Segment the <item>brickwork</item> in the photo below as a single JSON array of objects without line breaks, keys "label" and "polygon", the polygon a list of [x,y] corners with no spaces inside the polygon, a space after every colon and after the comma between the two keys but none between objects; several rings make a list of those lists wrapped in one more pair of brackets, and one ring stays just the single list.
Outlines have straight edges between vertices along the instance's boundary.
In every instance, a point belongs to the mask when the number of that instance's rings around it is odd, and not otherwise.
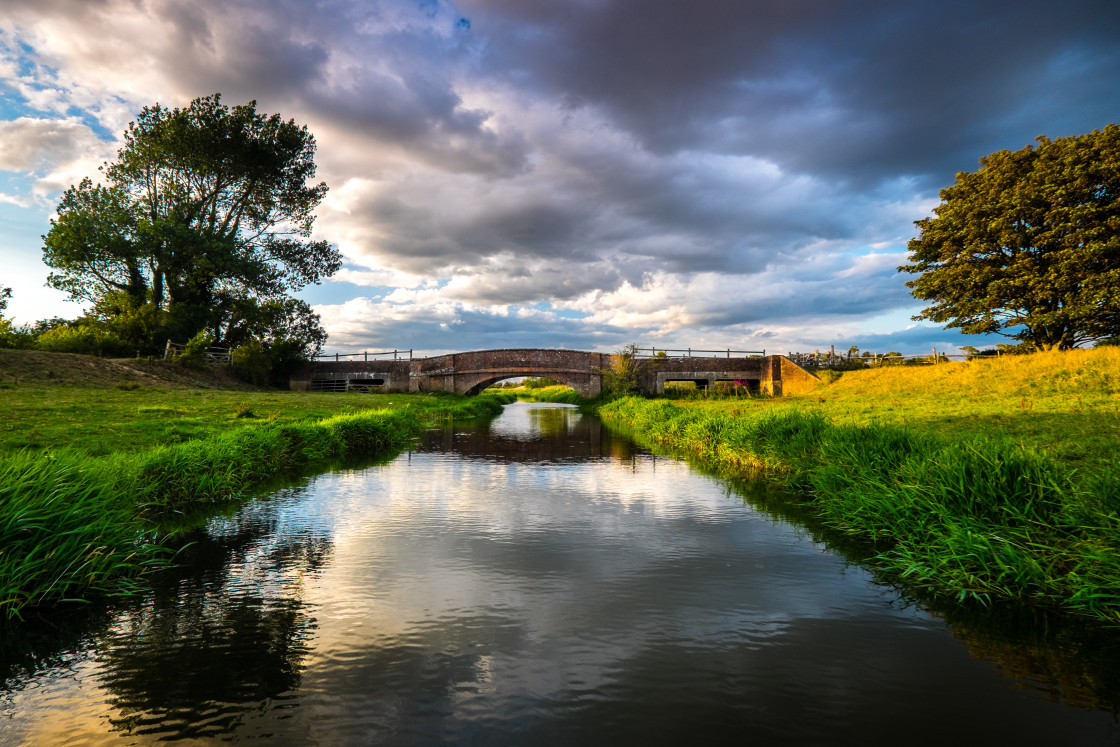
[{"label": "brickwork", "polygon": [[609,356],[596,353],[556,349],[505,349],[459,353],[412,361],[410,391],[451,391],[461,394],[477,394],[487,387],[504,379],[528,376],[552,378],[571,386],[584,397],[595,397],[601,390],[601,368],[608,365]]}]

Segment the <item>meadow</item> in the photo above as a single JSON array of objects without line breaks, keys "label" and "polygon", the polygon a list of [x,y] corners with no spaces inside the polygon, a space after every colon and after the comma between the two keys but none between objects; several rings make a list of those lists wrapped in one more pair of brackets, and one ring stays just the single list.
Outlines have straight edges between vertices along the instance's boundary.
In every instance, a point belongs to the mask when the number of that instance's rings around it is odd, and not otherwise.
[{"label": "meadow", "polygon": [[1096,471],[1113,463],[1120,440],[1120,347],[1108,346],[1094,349],[1046,352],[922,366],[889,366],[844,372],[821,372],[823,383],[807,394],[777,399],[732,400],[698,397],[685,400],[690,407],[723,409],[741,407],[744,413],[762,408],[795,409],[820,414],[835,424],[865,425],[898,424],[916,432],[953,440],[977,436],[1007,439],[1047,455],[1078,471]]},{"label": "meadow", "polygon": [[27,351],[4,351],[0,359],[0,403],[6,414],[0,434],[0,621],[55,605],[134,591],[146,573],[172,561],[176,535],[215,507],[241,499],[279,477],[326,466],[337,461],[387,453],[406,445],[425,425],[450,419],[494,416],[511,396],[466,397],[425,395],[319,394],[255,390],[238,384],[220,371],[185,372],[168,366],[144,366]]},{"label": "meadow", "polygon": [[608,423],[627,429],[640,441],[662,444],[730,475],[768,474],[789,484],[791,501],[800,502],[827,531],[864,545],[878,571],[923,593],[986,604],[1027,603],[1092,618],[1111,625],[1120,624],[1120,472],[1114,465],[1120,427],[1120,349],[1100,348],[915,367],[898,366],[828,375],[813,392],[780,399],[689,395],[676,400],[628,398],[602,405],[598,412]]}]

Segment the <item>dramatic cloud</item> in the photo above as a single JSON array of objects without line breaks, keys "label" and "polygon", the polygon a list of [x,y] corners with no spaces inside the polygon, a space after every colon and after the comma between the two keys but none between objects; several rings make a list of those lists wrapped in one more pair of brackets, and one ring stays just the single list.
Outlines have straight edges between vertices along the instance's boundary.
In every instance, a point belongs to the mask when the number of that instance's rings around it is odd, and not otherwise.
[{"label": "dramatic cloud", "polygon": [[318,235],[340,246],[349,263],[334,279],[303,293],[321,312],[334,348],[412,347],[430,350],[541,345],[610,349],[631,341],[670,346],[795,349],[844,343],[918,350],[965,341],[958,335],[909,322],[918,308],[897,271],[914,224],[937,204],[937,190],[993,149],[1019,149],[1041,134],[1060,136],[1093,130],[1119,118],[1120,6],[1106,0],[997,2],[993,0],[797,2],[566,0],[380,0],[242,0],[163,3],[156,0],[9,0],[0,9],[0,166],[11,175],[0,187],[0,214],[30,226],[6,248],[28,267],[47,219],[42,202],[112,155],[120,133],[141,106],[157,102],[174,107],[219,90],[229,104],[250,100],[308,125],[318,140],[319,176],[332,187],[317,222]]}]

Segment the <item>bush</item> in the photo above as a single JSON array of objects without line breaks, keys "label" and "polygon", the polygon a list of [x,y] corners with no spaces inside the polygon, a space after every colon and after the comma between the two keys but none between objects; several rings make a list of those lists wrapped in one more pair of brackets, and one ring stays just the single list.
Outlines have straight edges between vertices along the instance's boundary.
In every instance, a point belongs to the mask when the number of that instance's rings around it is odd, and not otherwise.
[{"label": "bush", "polygon": [[632,344],[626,346],[611,357],[611,363],[609,368],[601,369],[602,379],[602,391],[607,399],[611,399],[628,396],[638,392],[638,381],[641,365],[637,357],[638,351],[636,345]]},{"label": "bush", "polygon": [[115,305],[104,300],[95,307],[95,311],[102,324],[110,333],[128,346],[133,354],[142,355],[158,355],[163,352],[164,341],[175,336],[168,326],[168,313],[156,305],[151,303],[140,305],[130,304],[124,299]]},{"label": "bush", "polygon": [[25,326],[18,327],[14,326],[11,320],[4,319],[0,319],[0,348],[17,349],[24,349],[33,347],[35,342],[36,336],[30,329]]},{"label": "bush", "polygon": [[175,357],[176,362],[188,367],[198,368],[206,364],[206,350],[213,344],[213,338],[204,331],[200,331],[186,342],[183,352]]},{"label": "bush", "polygon": [[59,326],[45,331],[35,339],[34,348],[46,351],[102,356],[126,356],[131,352],[130,346],[102,329],[88,326]]},{"label": "bush", "polygon": [[242,379],[258,386],[266,386],[269,382],[273,367],[273,363],[269,348],[261,340],[251,340],[232,351],[234,369]]},{"label": "bush", "polygon": [[522,383],[522,386],[529,389],[537,389],[562,385],[562,383],[554,379],[546,377],[526,377]]}]

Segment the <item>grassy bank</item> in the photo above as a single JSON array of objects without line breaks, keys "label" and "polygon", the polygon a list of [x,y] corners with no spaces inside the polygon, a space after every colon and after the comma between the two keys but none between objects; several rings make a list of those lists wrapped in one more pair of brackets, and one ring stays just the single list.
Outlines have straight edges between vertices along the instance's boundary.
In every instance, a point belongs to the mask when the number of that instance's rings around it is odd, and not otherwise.
[{"label": "grassy bank", "polygon": [[[781,400],[668,401],[628,398],[601,407],[601,417],[644,438],[684,451],[731,474],[763,472],[784,477],[831,531],[855,538],[873,548],[875,567],[915,588],[935,595],[993,602],[1032,602],[1116,624],[1120,623],[1120,474],[1110,464],[1118,441],[1109,429],[1115,423],[1120,367],[1110,351],[1073,352],[927,368],[852,372],[811,396]],[[1030,391],[1035,407],[1009,409],[1006,404]],[[1091,433],[1083,451],[1074,450],[1066,440]],[[978,382],[991,384],[986,391],[975,391]],[[1041,423],[1029,419],[1040,414],[1049,419]]]},{"label": "grassy bank", "polygon": [[1047,455],[1079,472],[1096,471],[1114,462],[1120,442],[1120,347],[1042,353],[913,367],[893,366],[824,376],[826,381],[804,395],[774,399],[730,400],[686,400],[689,407],[752,413],[762,408],[780,411],[793,407],[805,412],[818,413],[836,425],[897,424],[915,432],[955,441],[979,436],[1005,438]]},{"label": "grassy bank", "polygon": [[29,610],[104,594],[129,593],[144,572],[169,561],[172,552],[160,540],[166,533],[168,519],[210,504],[233,501],[281,475],[292,474],[344,458],[373,455],[404,446],[425,424],[453,418],[492,416],[501,410],[502,397],[327,395],[190,388],[191,380],[119,381],[109,389],[99,374],[62,385],[47,379],[9,380],[0,391],[0,400],[35,437],[8,423],[0,443],[0,620],[22,616]]},{"label": "grassy bank", "polygon": [[84,356],[0,349],[0,401],[6,416],[0,419],[0,455],[26,449],[34,450],[68,448],[95,456],[189,442],[267,424],[292,425],[314,422],[343,413],[409,407],[418,411],[421,418],[454,416],[471,401],[448,396],[314,393],[264,390],[241,384],[222,366],[193,370],[167,364],[132,361],[110,361]]}]

